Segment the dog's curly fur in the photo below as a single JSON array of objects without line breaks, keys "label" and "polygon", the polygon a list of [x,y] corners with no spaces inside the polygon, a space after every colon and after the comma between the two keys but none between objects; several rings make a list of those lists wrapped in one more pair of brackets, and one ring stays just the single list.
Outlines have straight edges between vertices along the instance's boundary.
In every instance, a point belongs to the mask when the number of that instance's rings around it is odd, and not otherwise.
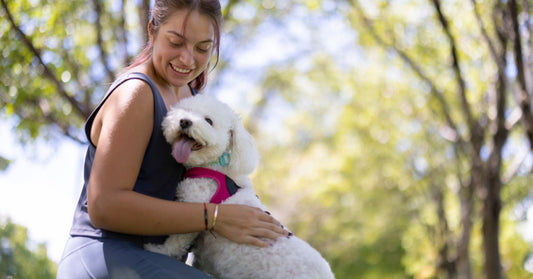
[{"label": "dog's curly fur", "polygon": [[[229,176],[241,187],[237,192],[222,203],[229,204],[243,204],[267,210],[255,194],[249,175],[258,164],[259,156],[253,138],[245,129],[239,117],[230,107],[213,97],[201,94],[183,100],[170,110],[163,122],[163,129],[166,140],[173,145],[182,139],[192,140],[196,143],[190,145],[192,150],[188,156],[181,158],[188,167],[199,166],[213,169]],[[195,265],[219,279],[262,279],[298,278],[303,279],[328,279],[334,277],[329,265],[317,250],[296,236],[275,240],[269,248],[260,248],[249,245],[238,244],[219,235],[204,232],[200,233],[171,235],[163,245],[145,245],[146,249],[180,258],[187,254],[187,250],[195,239],[197,240],[193,250],[195,257]],[[177,186],[177,200],[183,202],[209,202],[217,188],[217,182],[207,178],[187,178]],[[212,164],[225,152],[229,152],[231,158],[228,165]]]}]

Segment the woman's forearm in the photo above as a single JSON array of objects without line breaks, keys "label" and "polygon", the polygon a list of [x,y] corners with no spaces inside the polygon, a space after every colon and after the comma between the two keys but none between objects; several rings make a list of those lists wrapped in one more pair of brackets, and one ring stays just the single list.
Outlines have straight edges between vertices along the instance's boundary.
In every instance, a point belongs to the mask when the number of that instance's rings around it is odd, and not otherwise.
[{"label": "woman's forearm", "polygon": [[[144,235],[162,235],[180,233],[198,232],[205,229],[204,212],[203,204],[193,203],[184,203],[159,199],[128,190],[110,192],[94,198],[88,206],[91,221],[95,227],[122,233]],[[211,220],[214,210],[214,205],[210,204],[207,207],[209,220]]]}]

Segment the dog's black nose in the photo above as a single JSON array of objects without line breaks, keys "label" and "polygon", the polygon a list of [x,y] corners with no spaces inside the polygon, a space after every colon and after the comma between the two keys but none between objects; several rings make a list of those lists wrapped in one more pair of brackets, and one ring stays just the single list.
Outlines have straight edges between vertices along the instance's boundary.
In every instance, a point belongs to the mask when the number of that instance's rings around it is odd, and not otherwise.
[{"label": "dog's black nose", "polygon": [[181,119],[180,122],[180,127],[183,129],[185,129],[191,126],[192,125],[192,121],[188,119]]}]

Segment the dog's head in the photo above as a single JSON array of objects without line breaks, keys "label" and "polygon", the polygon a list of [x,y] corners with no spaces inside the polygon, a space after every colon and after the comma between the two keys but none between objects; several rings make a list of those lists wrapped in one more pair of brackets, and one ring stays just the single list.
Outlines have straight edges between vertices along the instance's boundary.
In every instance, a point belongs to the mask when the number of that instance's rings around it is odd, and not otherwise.
[{"label": "dog's head", "polygon": [[[245,129],[238,115],[227,105],[213,97],[203,94],[199,94],[182,100],[169,111],[162,124],[165,139],[172,145],[172,154],[177,161],[188,166],[202,166],[207,167],[218,164],[217,168],[223,168],[224,172],[239,175],[250,174],[258,164],[258,154],[253,137]],[[224,153],[228,153],[230,159],[228,164],[222,163],[217,163]]]}]

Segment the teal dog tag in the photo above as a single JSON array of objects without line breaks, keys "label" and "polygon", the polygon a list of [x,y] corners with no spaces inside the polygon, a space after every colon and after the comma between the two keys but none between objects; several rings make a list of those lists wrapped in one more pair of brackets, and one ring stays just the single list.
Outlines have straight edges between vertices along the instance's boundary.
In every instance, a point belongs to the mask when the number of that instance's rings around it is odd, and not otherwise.
[{"label": "teal dog tag", "polygon": [[226,152],[222,154],[219,158],[219,164],[222,166],[227,166],[230,162],[230,154]]}]

